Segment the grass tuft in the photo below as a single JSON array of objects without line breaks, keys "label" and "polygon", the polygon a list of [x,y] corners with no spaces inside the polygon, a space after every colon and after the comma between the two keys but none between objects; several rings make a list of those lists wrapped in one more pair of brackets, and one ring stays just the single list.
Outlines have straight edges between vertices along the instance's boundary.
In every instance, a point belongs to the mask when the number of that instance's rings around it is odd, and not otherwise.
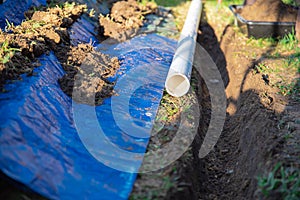
[{"label": "grass tuft", "polygon": [[300,176],[299,169],[291,168],[286,168],[281,164],[283,163],[277,163],[272,171],[267,175],[258,177],[258,188],[261,193],[265,196],[268,197],[276,195],[277,196],[282,198],[280,199],[288,200],[299,199],[300,197]]},{"label": "grass tuft", "polygon": [[6,41],[4,41],[1,46],[0,51],[0,63],[5,64],[9,62],[10,60],[14,55],[16,51],[20,51],[20,49],[14,48],[9,47],[9,43]]}]

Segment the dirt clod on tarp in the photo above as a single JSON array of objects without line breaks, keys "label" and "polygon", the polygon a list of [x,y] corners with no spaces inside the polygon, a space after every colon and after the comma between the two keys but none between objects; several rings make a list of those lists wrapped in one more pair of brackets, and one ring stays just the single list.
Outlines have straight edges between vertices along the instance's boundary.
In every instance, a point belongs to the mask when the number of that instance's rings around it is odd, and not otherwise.
[{"label": "dirt clod on tarp", "polygon": [[110,58],[106,55],[101,53],[94,50],[94,47],[89,44],[80,44],[76,47],[72,47],[70,51],[65,56],[67,57],[67,61],[63,64],[66,74],[59,81],[60,85],[62,89],[68,96],[72,97],[76,102],[83,103],[91,105],[100,105],[104,99],[113,95],[114,93],[113,89],[115,84],[107,80],[108,77],[115,75],[120,66],[117,57]]},{"label": "dirt clod on tarp", "polygon": [[254,4],[250,5],[247,5],[237,12],[240,12],[241,16],[247,20],[252,21],[265,21],[274,22],[278,21],[283,22],[295,22],[297,17],[297,8],[294,7],[283,3],[281,0],[257,0]]},{"label": "dirt clod on tarp", "polygon": [[4,50],[0,51],[0,55],[6,59],[0,65],[0,89],[3,90],[3,86],[7,80],[12,80],[21,79],[19,74],[33,75],[33,69],[39,65],[35,59],[45,53],[47,54],[51,51],[53,51],[67,74],[59,80],[60,85],[63,91],[70,97],[75,97],[75,101],[92,105],[98,105],[102,103],[103,99],[108,97],[114,94],[113,90],[114,84],[107,80],[108,77],[114,75],[119,67],[119,62],[117,58],[109,58],[108,56],[94,50],[93,46],[89,44],[80,44],[76,47],[71,45],[70,38],[67,28],[71,26],[86,10],[86,5],[78,5],[74,3],[62,3],[57,6],[48,8],[46,7],[39,7],[37,11],[33,10],[29,10],[24,14],[28,19],[18,26],[12,24],[8,24],[7,29],[13,33],[0,31],[0,43]]},{"label": "dirt clod on tarp", "polygon": [[50,49],[55,51],[56,46],[69,38],[67,29],[84,11],[86,7],[85,5],[77,5],[73,4],[65,4],[61,7],[48,8],[44,7],[39,11],[30,10],[24,14],[29,19],[16,26],[7,22],[7,32],[0,31],[0,44],[1,48],[0,53],[2,58],[0,64],[0,90],[3,91],[3,86],[7,80],[12,80],[21,79],[20,75],[25,73],[28,75],[32,75],[33,69],[39,65],[35,59],[45,53],[49,53]]},{"label": "dirt clod on tarp", "polygon": [[118,41],[124,41],[136,35],[139,28],[143,25],[144,17],[145,15],[156,12],[157,8],[156,4],[149,2],[144,5],[140,4],[135,0],[129,0],[127,1],[121,1],[114,3],[110,14],[106,16],[100,15],[99,18],[100,25],[104,28],[104,35],[115,39]]}]

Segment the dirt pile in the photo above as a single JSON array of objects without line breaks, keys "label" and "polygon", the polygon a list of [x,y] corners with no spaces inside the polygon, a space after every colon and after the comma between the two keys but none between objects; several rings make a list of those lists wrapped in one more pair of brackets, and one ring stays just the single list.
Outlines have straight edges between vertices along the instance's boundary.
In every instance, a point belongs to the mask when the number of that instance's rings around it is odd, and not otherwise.
[{"label": "dirt pile", "polygon": [[52,49],[55,50],[57,45],[69,39],[67,29],[85,10],[86,6],[82,5],[75,5],[75,3],[69,4],[65,3],[62,7],[48,8],[35,12],[31,10],[24,14],[29,18],[17,27],[7,22],[6,32],[0,32],[0,43],[2,47],[0,51],[1,57],[3,58],[0,63],[0,89],[2,89],[5,81],[10,80],[20,79],[20,74],[28,73],[28,75],[32,74],[32,70],[37,67],[36,58]]},{"label": "dirt pile", "polygon": [[78,5],[74,3],[68,3],[66,2],[54,7],[41,7],[26,12],[25,15],[28,19],[18,26],[8,23],[7,32],[0,32],[0,43],[2,46],[0,53],[1,57],[5,59],[0,64],[0,88],[1,90],[6,80],[13,80],[20,79],[20,74],[32,75],[33,69],[40,65],[36,62],[36,58],[49,51],[53,51],[67,74],[59,80],[60,85],[62,89],[68,96],[72,97],[73,91],[77,92],[73,96],[75,101],[92,105],[98,105],[102,103],[103,99],[113,95],[113,83],[106,81],[108,77],[114,75],[119,67],[119,62],[117,58],[110,59],[108,56],[94,50],[93,46],[89,44],[80,44],[76,47],[71,45],[70,38],[67,28],[71,26],[86,10],[86,5]]},{"label": "dirt pile", "polygon": [[71,49],[66,55],[67,61],[62,64],[66,72],[66,74],[59,81],[60,85],[62,89],[68,96],[72,97],[77,102],[92,105],[100,105],[104,99],[113,95],[114,83],[107,80],[107,78],[116,74],[116,72],[119,68],[119,62],[116,57],[110,58],[106,55],[96,51],[94,49],[90,44],[79,44],[78,47],[71,47]]},{"label": "dirt pile", "polygon": [[144,16],[151,13],[155,13],[157,10],[156,4],[149,2],[144,5],[140,4],[135,0],[129,0],[127,1],[121,1],[114,3],[110,14],[106,16],[100,15],[99,18],[100,25],[104,27],[104,35],[115,39],[118,41],[124,41],[136,35],[138,30],[143,24]]},{"label": "dirt pile", "polygon": [[297,8],[285,4],[280,0],[257,0],[254,4],[250,5],[246,5],[245,7],[238,11],[239,13],[240,11],[241,16],[247,20],[254,21],[263,21],[274,22],[278,21],[283,22],[295,22],[297,17]]}]

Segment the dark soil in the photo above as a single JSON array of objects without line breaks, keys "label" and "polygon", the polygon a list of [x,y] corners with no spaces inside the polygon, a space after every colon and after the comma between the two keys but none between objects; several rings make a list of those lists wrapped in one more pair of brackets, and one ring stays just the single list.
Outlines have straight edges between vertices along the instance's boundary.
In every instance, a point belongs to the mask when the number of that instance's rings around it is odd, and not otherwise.
[{"label": "dark soil", "polygon": [[114,93],[113,89],[114,87],[114,83],[108,82],[107,78],[116,74],[116,72],[119,68],[119,62],[116,57],[110,58],[106,55],[101,53],[94,50],[93,46],[86,44],[80,44],[76,47],[71,47],[71,50],[65,55],[67,58],[67,62],[63,64],[66,74],[59,81],[62,89],[68,96],[72,97],[76,102],[92,105],[98,105],[102,104],[103,100],[108,97],[112,96]]},{"label": "dark soil", "polygon": [[297,17],[297,8],[285,4],[280,0],[257,0],[254,4],[245,6],[239,11],[242,17],[250,21],[263,21],[274,22],[278,21],[283,22],[295,22]]},{"label": "dark soil", "polygon": [[110,14],[106,16],[100,15],[99,17],[99,21],[104,30],[103,34],[110,37],[115,39],[118,41],[124,41],[131,38],[137,34],[138,30],[143,24],[144,16],[151,13],[155,13],[157,11],[157,7],[154,3],[150,3],[150,2],[145,5],[140,4],[135,0],[129,0],[127,1],[120,1],[113,4]]}]

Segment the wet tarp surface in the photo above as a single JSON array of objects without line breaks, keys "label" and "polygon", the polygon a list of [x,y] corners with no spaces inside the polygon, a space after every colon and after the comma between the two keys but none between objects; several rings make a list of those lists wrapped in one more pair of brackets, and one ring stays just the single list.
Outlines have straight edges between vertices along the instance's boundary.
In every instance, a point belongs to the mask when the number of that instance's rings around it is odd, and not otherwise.
[{"label": "wet tarp surface", "polygon": [[[58,84],[58,79],[64,75],[64,71],[53,53],[39,57],[42,66],[35,69],[33,76],[22,75],[22,81],[7,82],[5,88],[8,92],[0,93],[0,170],[10,177],[24,184],[33,190],[51,199],[127,199],[136,177],[136,173],[142,161],[142,156],[146,149],[155,115],[161,98],[165,80],[176,45],[174,41],[154,34],[137,37],[121,44],[109,45],[98,44],[93,34],[93,26],[82,17],[74,24],[70,30],[72,41],[75,45],[81,42],[89,42],[93,40],[100,51],[118,57],[121,62],[121,67],[116,76],[110,78],[117,81],[115,88],[118,95],[105,100],[103,105],[95,107],[76,103],[69,97],[63,93]],[[44,1],[21,1],[9,0],[0,5],[0,22],[1,28],[5,27],[5,18],[17,25],[24,17],[20,13],[24,12],[29,6],[34,5],[44,4]],[[9,14],[16,10],[15,15]]]}]

